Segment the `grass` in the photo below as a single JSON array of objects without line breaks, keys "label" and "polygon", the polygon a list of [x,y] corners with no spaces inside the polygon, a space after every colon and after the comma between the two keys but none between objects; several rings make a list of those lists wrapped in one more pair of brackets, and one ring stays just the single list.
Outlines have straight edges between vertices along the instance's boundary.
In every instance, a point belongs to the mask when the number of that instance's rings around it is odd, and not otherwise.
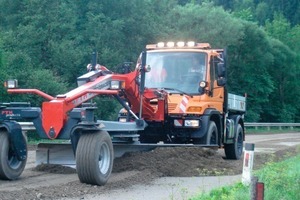
[{"label": "grass", "polygon": [[[273,199],[289,200],[300,199],[300,195],[299,191],[300,185],[300,153],[296,156],[288,159],[277,163],[273,162],[270,162],[265,165],[265,167],[259,170],[254,173],[258,178],[259,182],[263,182],[265,186],[264,197],[265,200],[275,200]],[[202,193],[194,197],[190,198],[190,200],[245,200],[250,199],[250,190],[249,186],[245,186],[241,183],[237,183],[237,184],[230,186],[215,189],[208,193]],[[297,151],[300,152],[300,149]]]},{"label": "grass", "polygon": [[299,191],[300,185],[300,153],[295,157],[291,158],[279,163],[269,163],[262,169],[257,172],[257,176],[259,177],[259,180],[265,184],[265,188],[267,188],[267,191],[265,191],[265,199],[288,199],[286,200],[300,199],[300,195]]}]

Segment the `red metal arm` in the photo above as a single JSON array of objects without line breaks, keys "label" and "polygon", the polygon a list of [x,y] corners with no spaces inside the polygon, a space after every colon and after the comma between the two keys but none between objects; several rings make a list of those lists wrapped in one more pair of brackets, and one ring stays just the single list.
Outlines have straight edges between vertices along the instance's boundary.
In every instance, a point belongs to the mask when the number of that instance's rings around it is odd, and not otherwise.
[{"label": "red metal arm", "polygon": [[20,93],[18,94],[25,93],[29,93],[36,94],[44,98],[49,100],[53,100],[55,98],[37,89],[8,89],[7,92],[10,93]]}]

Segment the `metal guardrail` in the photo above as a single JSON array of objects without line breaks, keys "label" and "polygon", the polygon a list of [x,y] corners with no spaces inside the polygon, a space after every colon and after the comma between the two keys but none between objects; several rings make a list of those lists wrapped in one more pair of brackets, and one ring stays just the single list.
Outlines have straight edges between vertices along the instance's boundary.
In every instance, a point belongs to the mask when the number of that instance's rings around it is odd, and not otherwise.
[{"label": "metal guardrail", "polygon": [[244,123],[245,127],[254,127],[257,131],[258,127],[266,127],[269,131],[271,128],[272,127],[278,127],[279,130],[282,130],[282,127],[289,127],[292,131],[294,128],[295,127],[300,127],[300,123]]},{"label": "metal guardrail", "polygon": [[[300,123],[244,123],[245,127],[255,127],[253,128],[258,129],[258,127],[267,127],[267,128],[269,131],[271,127],[278,127],[280,131],[282,128],[283,127],[289,127],[292,131],[294,128],[295,127],[300,127]],[[35,130],[35,128],[32,122],[19,122],[19,123],[21,126],[23,131],[26,131]]]}]

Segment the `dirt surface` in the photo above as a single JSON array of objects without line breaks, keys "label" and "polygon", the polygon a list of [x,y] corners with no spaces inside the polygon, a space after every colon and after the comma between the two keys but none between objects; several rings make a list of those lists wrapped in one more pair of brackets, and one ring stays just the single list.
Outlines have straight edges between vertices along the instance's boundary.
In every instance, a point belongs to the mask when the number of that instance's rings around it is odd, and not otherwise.
[{"label": "dirt surface", "polygon": [[[133,185],[149,184],[152,181],[160,177],[189,177],[215,175],[233,175],[242,173],[243,159],[237,160],[226,160],[222,149],[216,150],[203,148],[185,147],[169,147],[167,148],[157,148],[149,152],[143,152],[127,153],[121,158],[115,158],[113,172],[111,178],[105,186],[94,186],[80,183],[77,176],[75,169],[70,168],[57,165],[42,165],[35,167],[32,160],[28,161],[28,166],[19,179],[14,181],[4,181],[0,180],[0,200],[13,199],[57,199],[66,198],[83,199],[86,194],[96,194],[107,193],[116,189],[125,189]],[[255,154],[255,163],[254,170],[262,167],[266,162],[281,160],[285,158],[299,153],[299,145],[288,145],[295,141],[292,136],[288,142],[286,137],[276,139],[264,136],[254,136],[249,136],[250,140],[255,141],[258,147],[264,147]],[[261,138],[269,138],[267,143]],[[280,147],[278,140],[283,144]]]}]

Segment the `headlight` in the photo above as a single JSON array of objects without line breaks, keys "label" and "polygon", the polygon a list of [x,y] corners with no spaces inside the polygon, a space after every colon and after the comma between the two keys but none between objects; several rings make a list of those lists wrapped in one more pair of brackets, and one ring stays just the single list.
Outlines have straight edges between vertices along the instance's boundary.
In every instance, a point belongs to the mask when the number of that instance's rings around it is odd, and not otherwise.
[{"label": "headlight", "polygon": [[199,84],[199,85],[201,88],[205,88],[207,86],[207,82],[203,81],[202,80]]},{"label": "headlight", "polygon": [[185,120],[184,125],[186,127],[199,127],[199,120]]},{"label": "headlight", "polygon": [[125,87],[125,83],[126,82],[117,80],[113,80],[111,81],[111,85],[110,89],[124,89]]},{"label": "headlight", "polygon": [[5,81],[4,86],[9,89],[13,89],[18,87],[18,81],[15,79],[11,80],[9,80]]},{"label": "headlight", "polygon": [[119,120],[119,122],[123,122],[123,123],[127,121],[127,119],[125,118],[119,118],[118,122]]}]

